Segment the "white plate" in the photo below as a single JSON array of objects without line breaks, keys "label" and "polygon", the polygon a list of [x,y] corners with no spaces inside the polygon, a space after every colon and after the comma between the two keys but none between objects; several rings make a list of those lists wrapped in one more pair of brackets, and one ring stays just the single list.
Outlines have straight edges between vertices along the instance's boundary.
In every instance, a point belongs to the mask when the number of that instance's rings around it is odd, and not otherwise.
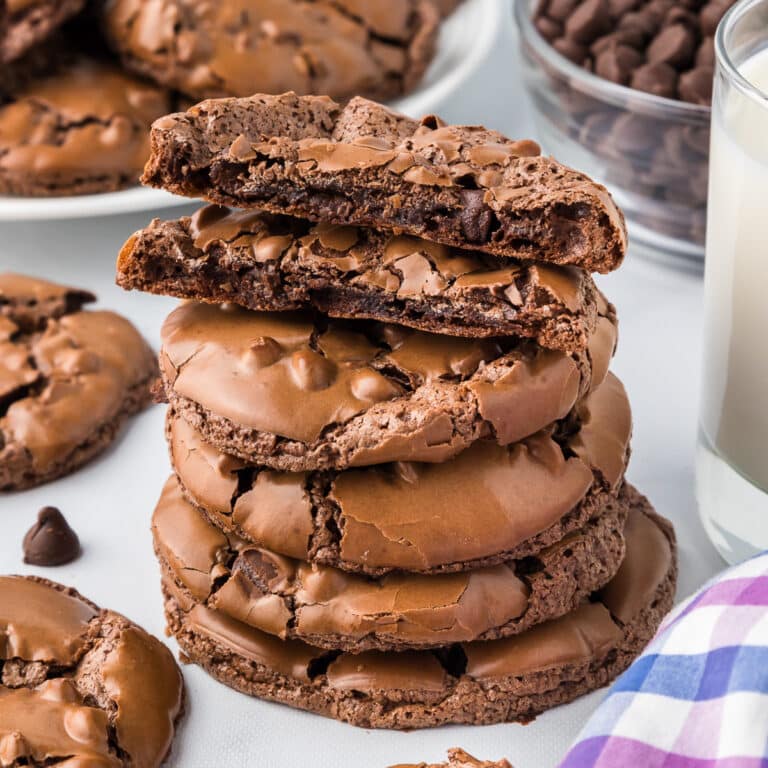
[{"label": "white plate", "polygon": [[[437,53],[418,89],[404,98],[392,103],[393,107],[408,114],[419,116],[433,112],[444,100],[467,80],[486,55],[499,28],[506,20],[504,3],[496,0],[467,0],[441,27]],[[159,190],[137,187],[121,191],[101,194],[52,198],[0,197],[0,221],[23,221],[86,218],[159,209],[188,204],[190,200]]]}]

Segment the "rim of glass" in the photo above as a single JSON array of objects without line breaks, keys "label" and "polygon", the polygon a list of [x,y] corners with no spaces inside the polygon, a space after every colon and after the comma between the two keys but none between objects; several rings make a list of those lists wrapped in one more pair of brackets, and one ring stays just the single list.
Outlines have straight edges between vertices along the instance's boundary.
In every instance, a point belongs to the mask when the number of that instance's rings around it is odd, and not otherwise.
[{"label": "rim of glass", "polygon": [[540,35],[533,22],[533,9],[538,0],[514,0],[514,13],[516,22],[525,39],[531,43],[539,55],[577,84],[581,90],[605,101],[624,104],[631,99],[634,108],[641,105],[650,110],[662,108],[672,115],[683,117],[709,119],[712,107],[694,104],[651,94],[606,80],[577,65],[559,53]]},{"label": "rim of glass", "polygon": [[[764,0],[742,0],[730,8],[719,24],[715,37],[715,52],[718,65],[726,75],[731,83],[747,96],[757,101],[763,106],[768,106],[768,94],[749,81],[738,69],[728,52],[727,39],[734,26],[759,5],[766,4],[766,12],[768,12],[768,3]],[[768,49],[768,37],[766,37],[766,46],[763,50]]]}]

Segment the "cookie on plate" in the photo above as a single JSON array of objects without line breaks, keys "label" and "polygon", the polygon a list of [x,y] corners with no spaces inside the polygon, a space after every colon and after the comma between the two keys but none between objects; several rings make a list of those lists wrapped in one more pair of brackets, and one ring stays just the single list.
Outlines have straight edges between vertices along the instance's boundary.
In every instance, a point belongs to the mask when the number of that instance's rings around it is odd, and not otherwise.
[{"label": "cookie on plate", "polygon": [[18,59],[30,49],[48,39],[52,33],[66,21],[81,11],[86,4],[86,0],[0,0],[0,63],[7,64]]},{"label": "cookie on plate", "polygon": [[624,476],[631,431],[631,414],[622,385],[611,376],[577,411],[578,428],[555,440],[549,429],[508,447],[489,441],[479,441],[448,462],[433,464],[396,463],[342,471],[286,473],[248,465],[207,445],[189,424],[171,413],[167,424],[172,462],[184,494],[217,528],[285,556],[329,565],[348,571],[379,575],[391,570],[431,573],[468,570],[534,555],[597,518],[609,518]]},{"label": "cookie on plate", "polygon": [[617,337],[612,308],[607,307],[585,351],[569,355],[512,338],[470,339],[429,334],[397,326],[358,321],[331,321],[308,312],[259,313],[232,306],[187,302],[172,312],[163,324],[160,362],[166,395],[176,411],[217,448],[251,462],[293,472],[333,467],[338,469],[397,461],[443,462],[481,438],[491,436],[502,446],[518,441],[565,417],[580,399],[604,380]]},{"label": "cookie on plate", "polygon": [[303,93],[329,93],[342,100],[362,93],[386,101],[412,89],[420,79],[433,55],[439,14],[429,0],[389,0],[385,3],[350,0],[232,0],[225,2],[202,3],[191,0],[107,0],[102,11],[104,33],[126,67],[196,99],[218,96],[248,96],[256,92],[277,93],[292,90]]},{"label": "cookie on plate", "polygon": [[477,640],[490,640],[519,634],[533,626],[568,613],[614,577],[624,556],[623,532],[628,506],[620,502],[606,508],[606,514],[591,521],[583,528],[537,554],[535,560],[519,560],[463,572],[434,575],[393,572],[375,579],[343,572],[331,567],[298,561],[258,547],[231,534],[225,535],[185,500],[174,477],[166,485],[153,516],[152,526],[155,550],[165,576],[205,605],[281,639],[296,638],[315,646],[357,653],[372,649],[400,651]]},{"label": "cookie on plate", "polygon": [[0,103],[0,194],[20,196],[61,196],[111,191],[135,184],[149,153],[147,130],[152,121],[170,109],[170,98],[166,91],[124,73],[109,63],[80,57],[45,76],[33,79]]},{"label": "cookie on plate", "polygon": [[70,588],[35,577],[1,576],[0,589],[0,761],[7,766],[87,765],[108,768],[154,768],[161,765],[170,753],[176,725],[182,713],[184,696],[182,675],[169,650],[161,642],[119,614],[99,608]]},{"label": "cookie on plate", "polygon": [[125,244],[118,259],[118,283],[124,288],[218,303],[231,302],[253,310],[280,311],[311,305],[332,317],[379,320],[446,335],[471,337],[516,336],[531,338],[544,347],[572,351],[586,348],[597,321],[599,303],[603,303],[590,276],[580,269],[498,259],[483,253],[446,247],[422,239],[358,227],[317,225],[295,218],[209,206],[177,221],[154,221],[149,227],[134,234]]},{"label": "cookie on plate", "polygon": [[432,651],[341,653],[321,650],[297,640],[282,641],[200,603],[166,577],[164,585],[168,623],[188,659],[195,662],[220,681],[242,692],[315,712],[364,727],[410,729],[454,723],[485,724],[529,720],[540,713],[607,684],[630,664],[651,638],[673,602],[677,574],[673,526],[655,514],[647,500],[629,488],[632,507],[625,531],[628,553],[616,576],[606,587],[569,614],[506,639],[452,645]]},{"label": "cookie on plate", "polygon": [[84,311],[81,305],[94,299],[90,293],[30,277],[7,273],[0,275],[0,457],[0,491],[27,488],[68,474],[108,447],[128,417],[143,408],[151,399],[150,387],[158,375],[154,353],[129,321],[110,311]]},{"label": "cookie on plate", "polygon": [[519,258],[580,267],[589,271],[608,272],[620,266],[628,243],[623,216],[604,186],[542,154],[536,142],[514,140],[480,126],[451,126],[432,115],[416,121],[363,98],[354,98],[343,107],[326,97],[287,94],[204,101],[186,112],[166,116],[153,124],[152,153],[143,177],[145,183],[218,204],[288,214],[328,224],[356,225],[400,232],[458,248],[472,248],[506,258]]}]

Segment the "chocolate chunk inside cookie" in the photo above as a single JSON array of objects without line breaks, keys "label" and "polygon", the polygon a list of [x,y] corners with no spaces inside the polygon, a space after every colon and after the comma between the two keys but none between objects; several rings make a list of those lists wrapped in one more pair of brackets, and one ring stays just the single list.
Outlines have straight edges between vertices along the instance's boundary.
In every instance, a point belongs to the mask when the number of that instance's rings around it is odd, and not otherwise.
[{"label": "chocolate chunk inside cookie", "polygon": [[152,132],[152,154],[143,178],[145,183],[220,204],[285,213],[328,224],[364,226],[399,231],[446,245],[479,250],[507,258],[524,258],[604,272],[618,268],[626,249],[626,233],[622,215],[603,186],[541,154],[538,145],[529,140],[513,140],[484,127],[447,125],[434,115],[416,121],[363,98],[354,98],[343,107],[327,98],[287,93],[279,96],[259,95],[242,99],[212,100],[155,122]]},{"label": "chocolate chunk inside cookie", "polygon": [[589,274],[575,268],[499,259],[480,252],[451,248],[422,239],[357,227],[317,225],[298,219],[210,206],[200,210],[191,218],[162,222],[158,221],[129,238],[118,259],[118,283],[126,288],[206,301],[230,302],[255,310],[288,310],[310,305],[333,317],[380,320],[449,335],[473,337],[518,336],[534,339],[543,346],[570,352],[586,348],[598,318],[598,292]]}]

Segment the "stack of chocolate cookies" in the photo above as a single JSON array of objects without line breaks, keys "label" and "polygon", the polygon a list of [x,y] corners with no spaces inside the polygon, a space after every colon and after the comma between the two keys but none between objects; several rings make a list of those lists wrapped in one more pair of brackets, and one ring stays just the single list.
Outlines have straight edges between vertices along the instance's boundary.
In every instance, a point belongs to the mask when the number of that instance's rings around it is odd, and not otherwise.
[{"label": "stack of chocolate cookies", "polygon": [[607,370],[616,344],[616,316],[588,273],[619,267],[626,245],[623,218],[602,186],[548,158],[531,141],[513,141],[485,128],[448,126],[432,115],[418,122],[359,98],[342,107],[328,99],[288,94],[206,102],[155,123],[146,182],[214,203],[189,218],[154,223],[128,240],[118,259],[121,286],[188,299],[163,324],[160,365],[168,409],[167,434],[174,470],[152,518],[169,626],[187,657],[233,688],[364,726],[398,728],[524,720],[608,682],[639,653],[672,603],[676,571],[673,529],[624,478],[631,433],[630,408],[622,384]]}]

